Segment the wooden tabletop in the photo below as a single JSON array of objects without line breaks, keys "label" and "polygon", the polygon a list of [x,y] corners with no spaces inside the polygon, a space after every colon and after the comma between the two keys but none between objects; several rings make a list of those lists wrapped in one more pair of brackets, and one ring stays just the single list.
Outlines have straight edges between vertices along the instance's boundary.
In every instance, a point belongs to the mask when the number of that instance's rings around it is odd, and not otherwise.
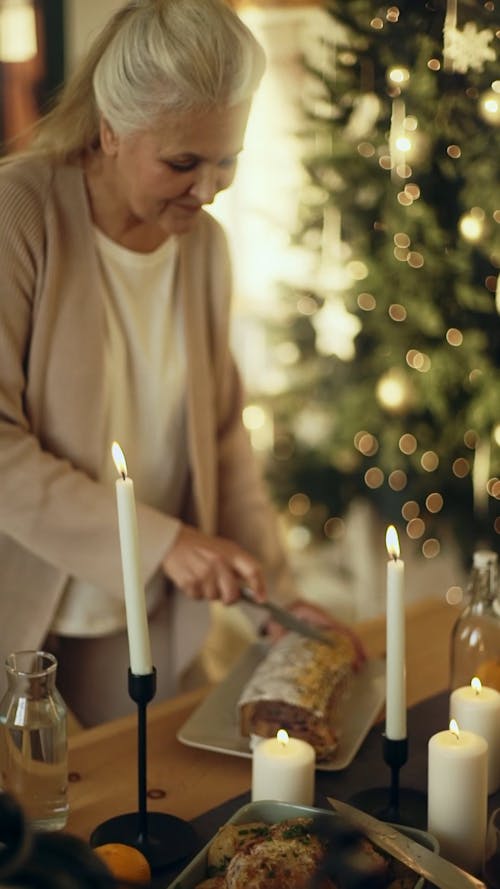
[{"label": "wooden tabletop", "polygon": [[[188,747],[176,740],[176,733],[209,690],[204,689],[188,693],[166,702],[150,705],[148,709],[148,747],[147,764],[148,810],[167,812],[189,820],[250,788],[251,764],[250,759],[225,755]],[[83,731],[70,738],[70,787],[69,791],[70,813],[67,830],[86,839],[99,823],[115,815],[137,810],[137,719],[131,716]],[[407,610],[407,698],[409,706],[446,689],[448,681],[448,666],[450,633],[458,610],[435,597],[411,604]],[[383,616],[357,624],[356,628],[369,656],[380,657],[385,653],[385,621]]]}]

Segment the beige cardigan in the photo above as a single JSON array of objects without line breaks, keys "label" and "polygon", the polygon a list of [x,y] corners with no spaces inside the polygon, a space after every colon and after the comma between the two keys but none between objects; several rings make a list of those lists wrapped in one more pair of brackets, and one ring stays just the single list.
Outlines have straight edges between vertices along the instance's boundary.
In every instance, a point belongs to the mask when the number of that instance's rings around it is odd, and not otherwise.
[{"label": "beige cardigan", "polygon": [[[39,646],[46,636],[68,576],[79,577],[118,597],[123,596],[114,486],[95,481],[105,447],[101,402],[104,311],[99,291],[97,261],[83,176],[79,166],[52,167],[40,158],[0,166],[0,665],[9,650]],[[225,239],[219,224],[204,212],[193,231],[181,237],[176,283],[183,305],[187,367],[188,450],[191,476],[190,497],[182,518],[206,531],[232,538],[264,561],[273,596],[283,601],[295,595],[279,538],[276,520],[261,479],[241,417],[242,397],[239,377],[229,349],[230,273]],[[145,582],[151,578],[175,536],[179,519],[138,503],[138,515]]]}]

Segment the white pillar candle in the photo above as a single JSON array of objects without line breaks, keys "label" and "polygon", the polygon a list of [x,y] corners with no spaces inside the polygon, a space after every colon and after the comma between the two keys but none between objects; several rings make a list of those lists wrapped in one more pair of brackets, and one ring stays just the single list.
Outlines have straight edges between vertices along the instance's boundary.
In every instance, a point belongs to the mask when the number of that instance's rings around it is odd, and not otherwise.
[{"label": "white pillar candle", "polygon": [[452,693],[450,699],[450,717],[456,720],[460,728],[471,731],[485,738],[488,744],[488,794],[496,792],[500,786],[500,694],[497,690],[482,686],[478,678],[474,676],[470,686],[465,686],[455,689]]},{"label": "white pillar candle", "polygon": [[139,543],[133,481],[127,474],[126,460],[118,443],[114,442],[112,446],[113,459],[120,475],[116,482],[116,492],[120,542],[125,601],[130,663],[131,673],[138,675],[145,675],[151,673],[153,669],[144,587],[141,579]]},{"label": "white pillar candle", "polygon": [[431,737],[428,748],[428,831],[436,837],[440,845],[440,854],[465,870],[478,875],[481,869],[485,843],[487,819],[487,741],[473,732],[459,730],[456,721],[451,721],[449,730],[440,732]]},{"label": "white pillar candle", "polygon": [[405,645],[404,569],[404,563],[399,557],[399,540],[394,526],[388,526],[386,537],[386,544],[390,558],[387,565],[386,616],[386,705],[385,736],[391,740],[401,740],[407,737]]},{"label": "white pillar candle", "polygon": [[261,800],[274,800],[308,806],[312,805],[314,800],[315,764],[315,750],[310,744],[303,740],[289,737],[286,731],[280,730],[276,737],[262,740],[254,748],[252,762],[252,801]]}]

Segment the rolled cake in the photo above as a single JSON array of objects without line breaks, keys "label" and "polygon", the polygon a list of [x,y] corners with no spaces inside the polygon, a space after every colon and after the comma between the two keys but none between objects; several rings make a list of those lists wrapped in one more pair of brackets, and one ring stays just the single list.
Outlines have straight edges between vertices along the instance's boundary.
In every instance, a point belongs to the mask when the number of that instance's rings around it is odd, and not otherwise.
[{"label": "rolled cake", "polygon": [[338,745],[337,717],[339,705],[351,683],[355,658],[354,646],[348,637],[334,632],[329,633],[335,645],[330,646],[294,633],[289,632],[275,643],[257,667],[242,690],[237,706],[241,735],[246,736],[273,737],[280,728],[286,729],[291,736],[308,741],[315,748],[318,761],[329,759]]}]

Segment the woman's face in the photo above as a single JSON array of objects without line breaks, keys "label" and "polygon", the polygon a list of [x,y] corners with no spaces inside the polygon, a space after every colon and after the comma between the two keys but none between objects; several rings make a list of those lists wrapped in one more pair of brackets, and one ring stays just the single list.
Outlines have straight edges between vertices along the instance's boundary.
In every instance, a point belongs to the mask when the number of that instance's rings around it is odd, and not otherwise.
[{"label": "woman's face", "polygon": [[123,214],[124,225],[142,223],[159,227],[168,234],[185,232],[191,228],[202,206],[211,203],[217,193],[230,185],[235,175],[237,156],[241,150],[250,106],[249,101],[229,108],[218,108],[205,112],[167,113],[158,127],[123,137],[115,135],[104,120],[101,127],[102,148],[108,160],[109,182],[117,212]]}]

